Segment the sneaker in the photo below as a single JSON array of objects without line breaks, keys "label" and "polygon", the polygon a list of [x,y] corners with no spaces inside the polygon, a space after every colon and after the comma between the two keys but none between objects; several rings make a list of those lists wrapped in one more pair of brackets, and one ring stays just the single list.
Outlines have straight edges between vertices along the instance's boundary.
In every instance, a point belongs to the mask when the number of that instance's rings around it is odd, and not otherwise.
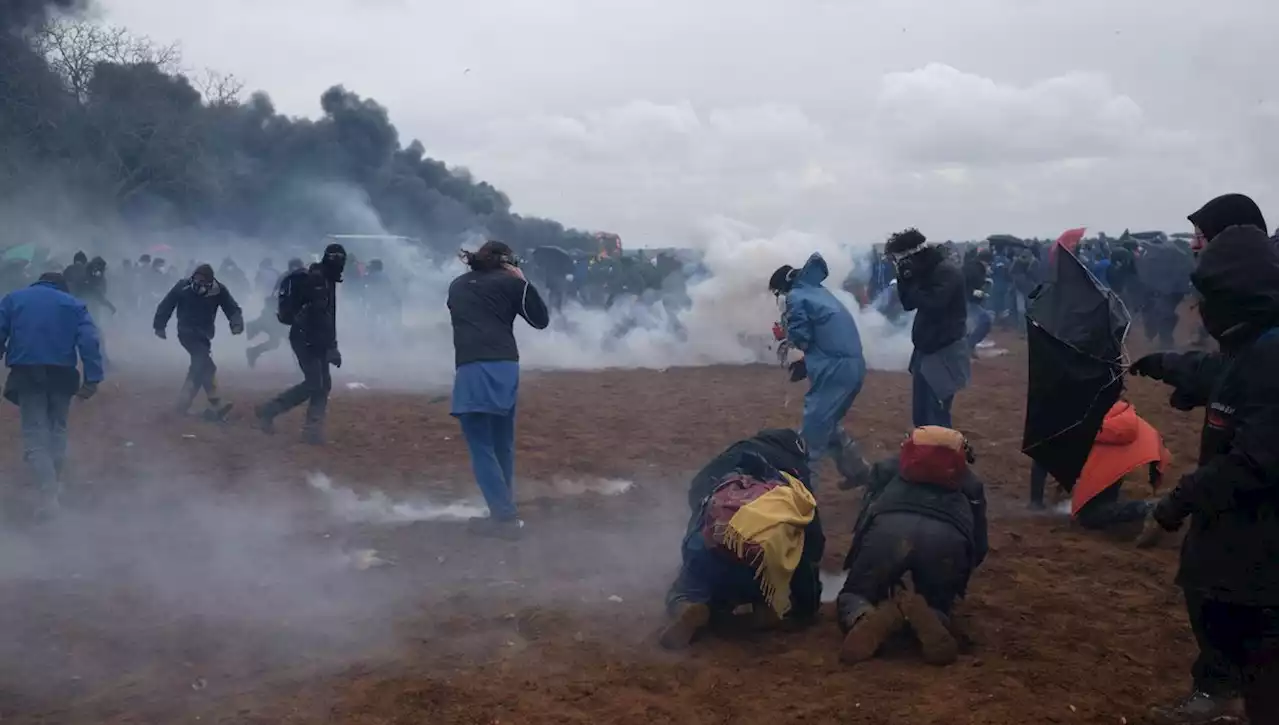
[{"label": "sneaker", "polygon": [[670,621],[660,633],[659,642],[664,649],[673,650],[683,649],[689,646],[696,634],[710,622],[710,609],[706,604],[685,602],[680,602],[676,606]]},{"label": "sneaker", "polygon": [[1154,507],[1150,507],[1142,523],[1142,529],[1135,541],[1136,547],[1142,549],[1151,548],[1156,546],[1162,542],[1166,537],[1167,533],[1159,523],[1154,519]]},{"label": "sneaker", "polygon": [[957,659],[959,646],[949,629],[944,615],[930,607],[924,598],[916,592],[908,579],[908,585],[896,594],[895,600],[905,619],[910,625],[921,646],[923,658],[927,663],[940,666],[951,664]]},{"label": "sneaker", "polygon": [[227,403],[219,406],[207,408],[203,413],[201,417],[205,422],[216,423],[225,423],[233,407],[233,403]]},{"label": "sneaker", "polygon": [[474,535],[511,541],[515,541],[521,539],[521,532],[524,526],[524,522],[518,518],[506,519],[496,519],[489,517],[478,517],[468,520],[468,532]]},{"label": "sneaker", "polygon": [[899,605],[891,598],[867,611],[857,618],[845,636],[839,654],[840,661],[846,664],[856,664],[873,658],[881,646],[895,633],[901,629],[905,621]]},{"label": "sneaker", "polygon": [[1152,708],[1151,713],[1156,722],[1166,725],[1192,725],[1207,723],[1234,717],[1232,698],[1212,694],[1198,690],[1192,692],[1185,698],[1171,705]]}]

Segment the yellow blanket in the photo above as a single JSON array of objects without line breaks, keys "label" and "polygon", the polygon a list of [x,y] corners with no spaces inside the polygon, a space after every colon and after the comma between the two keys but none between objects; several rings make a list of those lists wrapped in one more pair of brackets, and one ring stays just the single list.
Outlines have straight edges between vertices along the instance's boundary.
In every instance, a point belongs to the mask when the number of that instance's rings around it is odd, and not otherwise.
[{"label": "yellow blanket", "polygon": [[813,521],[816,504],[814,497],[799,480],[783,472],[782,476],[786,485],[779,485],[738,510],[729,522],[723,534],[724,545],[745,561],[747,547],[751,545],[759,546],[760,554],[756,563],[756,577],[765,600],[780,618],[790,609],[790,580],[801,558],[804,542],[804,528]]}]

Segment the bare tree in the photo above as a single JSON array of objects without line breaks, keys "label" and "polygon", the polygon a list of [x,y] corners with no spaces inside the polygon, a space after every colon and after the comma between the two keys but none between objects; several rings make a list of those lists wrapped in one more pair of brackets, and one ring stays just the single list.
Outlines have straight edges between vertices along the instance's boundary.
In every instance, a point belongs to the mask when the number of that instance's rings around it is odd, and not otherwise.
[{"label": "bare tree", "polygon": [[182,57],[178,44],[158,45],[145,36],[134,36],[124,28],[97,24],[68,18],[55,18],[44,24],[32,39],[34,49],[46,58],[51,69],[63,79],[69,92],[82,102],[87,100],[89,85],[97,65],[104,62],[126,65],[148,63],[167,73],[177,73]]},{"label": "bare tree", "polygon": [[244,87],[244,83],[234,75],[207,68],[202,71],[189,77],[193,86],[200,91],[206,103],[211,106],[227,106],[239,104]]}]

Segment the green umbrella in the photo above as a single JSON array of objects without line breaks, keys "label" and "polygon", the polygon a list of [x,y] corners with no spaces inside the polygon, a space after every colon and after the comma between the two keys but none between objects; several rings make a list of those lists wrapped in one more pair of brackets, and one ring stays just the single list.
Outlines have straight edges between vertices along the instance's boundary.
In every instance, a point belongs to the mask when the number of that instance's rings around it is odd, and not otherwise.
[{"label": "green umbrella", "polygon": [[35,256],[37,249],[36,245],[32,243],[28,243],[11,247],[4,252],[1,259],[4,261],[10,261],[19,260],[31,262]]}]

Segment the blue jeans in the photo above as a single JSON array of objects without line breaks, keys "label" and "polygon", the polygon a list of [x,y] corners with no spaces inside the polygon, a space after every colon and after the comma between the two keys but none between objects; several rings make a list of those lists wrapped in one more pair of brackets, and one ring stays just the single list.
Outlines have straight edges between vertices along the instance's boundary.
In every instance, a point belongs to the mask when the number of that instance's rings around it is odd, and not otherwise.
[{"label": "blue jeans", "polygon": [[59,479],[66,456],[68,420],[72,394],[40,391],[22,391],[19,395],[20,418],[23,441],[24,459],[33,471],[41,495],[47,500],[56,500],[59,490]]},{"label": "blue jeans", "polygon": [[923,375],[918,371],[913,371],[912,376],[912,419],[914,427],[932,425],[950,428],[952,424],[951,410],[954,396],[943,399],[939,399]]},{"label": "blue jeans", "polygon": [[970,331],[968,335],[968,343],[971,350],[984,340],[990,332],[994,316],[980,304],[972,300],[968,304],[968,314],[970,326]]},{"label": "blue jeans", "polygon": [[510,520],[516,518],[517,512],[514,500],[514,431],[515,413],[514,408],[509,414],[463,413],[457,414],[468,448],[474,476],[489,509],[491,517],[496,520]]}]

